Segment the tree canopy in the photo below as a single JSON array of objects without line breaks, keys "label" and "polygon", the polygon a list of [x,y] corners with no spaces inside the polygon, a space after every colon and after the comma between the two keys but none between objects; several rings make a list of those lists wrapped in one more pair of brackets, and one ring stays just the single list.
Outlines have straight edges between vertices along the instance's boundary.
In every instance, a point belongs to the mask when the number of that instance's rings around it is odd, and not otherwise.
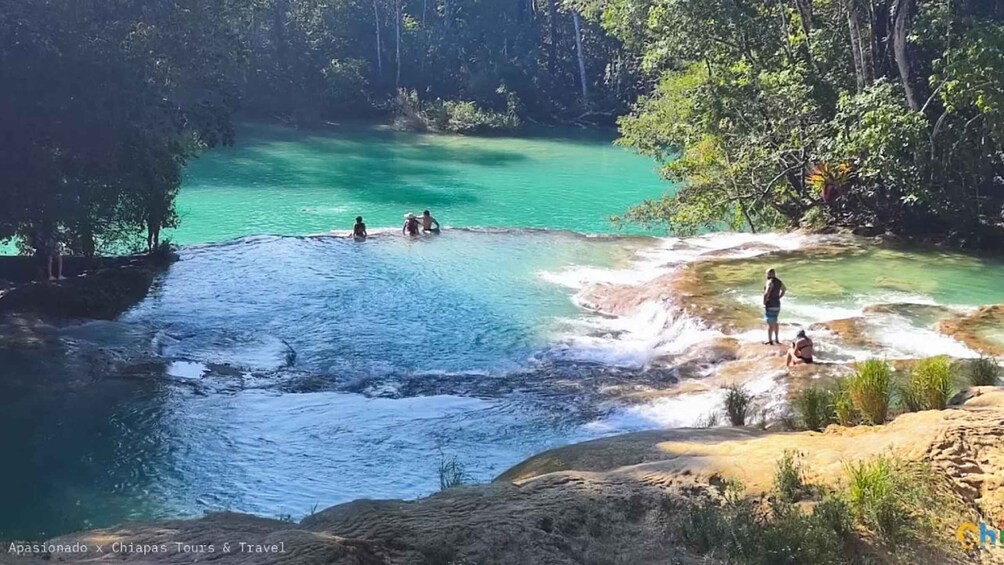
[{"label": "tree canopy", "polygon": [[104,247],[120,249],[138,244],[143,226],[170,227],[178,221],[173,206],[185,164],[206,149],[232,140],[231,118],[238,109],[246,116],[310,125],[322,120],[390,115],[404,102],[427,121],[455,131],[510,128],[521,121],[608,123],[635,98],[634,69],[620,42],[558,0],[244,0],[11,0],[0,5],[0,144],[0,199],[0,242],[17,238],[24,251],[32,251],[54,234],[75,253],[90,255]]},{"label": "tree canopy", "polygon": [[10,0],[0,7],[0,111],[0,169],[3,180],[0,189],[0,241],[20,235],[22,243],[30,248],[40,232],[47,237],[60,230],[62,242],[76,252],[92,256],[99,245],[127,240],[154,215],[164,226],[174,222],[173,202],[185,162],[205,148],[232,140],[230,117],[239,96],[233,64],[244,56],[237,25],[246,12],[235,2],[186,0],[148,2],[141,0]]},{"label": "tree canopy", "polygon": [[636,66],[621,44],[598,25],[580,18],[574,6],[555,0],[259,0],[248,33],[252,57],[244,110],[257,115],[286,117],[296,122],[388,113],[400,89],[413,93],[421,100],[467,101],[487,110],[505,111],[513,98],[518,99],[520,116],[544,123],[604,117],[609,124],[635,98]]},{"label": "tree canopy", "polygon": [[991,0],[217,0],[9,0],[0,6],[0,174],[0,242],[17,238],[27,252],[53,232],[76,253],[137,242],[143,226],[170,227],[178,221],[173,207],[185,164],[206,149],[232,141],[234,112],[304,125],[334,119],[398,115],[425,126],[461,132],[511,128],[526,122],[597,124],[619,120],[623,143],[664,162],[663,175],[679,184],[678,193],[635,207],[624,220],[665,224],[677,234],[722,227],[755,230],[808,224],[866,226],[908,234],[948,236],[967,244],[1004,232],[1004,3]]},{"label": "tree canopy", "polygon": [[1004,216],[1004,4],[990,0],[582,0],[586,8],[600,13],[605,27],[635,49],[653,88],[620,123],[623,143],[664,161],[663,175],[681,185],[678,194],[642,204],[627,215],[630,220],[665,223],[677,233],[720,227],[757,230],[803,224],[869,226],[905,234],[948,236],[975,245],[987,234],[1001,235]]}]

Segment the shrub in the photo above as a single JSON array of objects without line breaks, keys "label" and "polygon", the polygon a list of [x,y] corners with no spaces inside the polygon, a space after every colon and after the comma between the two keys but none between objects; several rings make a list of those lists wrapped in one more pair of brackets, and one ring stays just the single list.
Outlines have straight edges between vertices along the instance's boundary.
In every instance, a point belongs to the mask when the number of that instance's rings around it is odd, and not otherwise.
[{"label": "shrub", "polygon": [[876,425],[884,423],[887,419],[890,396],[890,369],[887,363],[873,358],[857,365],[854,373],[849,379],[849,390],[850,398],[855,409],[869,422]]},{"label": "shrub", "polygon": [[814,386],[803,389],[793,400],[792,404],[795,414],[796,426],[802,429],[818,431],[834,421],[834,394],[827,390]]},{"label": "shrub", "polygon": [[804,481],[800,454],[786,450],[782,457],[777,462],[774,478],[773,490],[777,500],[781,503],[793,503],[799,500],[807,488]]},{"label": "shrub", "polygon": [[846,470],[850,482],[848,490],[848,501],[858,520],[864,525],[886,539],[892,539],[910,519],[902,499],[904,491],[900,483],[895,476],[893,462],[886,458],[879,458],[873,461],[847,465]]},{"label": "shrub", "polygon": [[517,129],[522,124],[517,114],[518,102],[514,94],[500,87],[497,93],[505,98],[506,109],[503,113],[482,107],[473,101],[437,99],[429,102],[421,100],[416,91],[401,89],[392,101],[395,113],[395,124],[400,129],[420,131],[431,130],[463,134],[478,134],[499,131],[509,131]]},{"label": "shrub", "polygon": [[850,515],[847,507],[837,500],[828,499],[817,505],[815,511],[807,514],[792,504],[780,503],[783,507],[772,507],[769,513],[761,512],[756,502],[748,499],[727,497],[723,505],[705,503],[690,508],[683,522],[682,532],[685,543],[692,549],[725,562],[758,565],[789,563],[836,564],[847,561],[843,555],[844,537],[850,530]]},{"label": "shrub", "polygon": [[912,368],[908,384],[904,393],[904,403],[909,410],[940,410],[946,407],[954,392],[952,384],[951,365],[948,356],[938,356],[924,359],[917,362]]},{"label": "shrub", "polygon": [[732,426],[744,426],[750,418],[755,412],[755,397],[740,385],[731,384],[724,387],[725,395],[723,403],[724,411]]},{"label": "shrub", "polygon": [[997,386],[1000,382],[1001,367],[994,358],[984,357],[970,361],[966,374],[969,384],[973,386]]}]

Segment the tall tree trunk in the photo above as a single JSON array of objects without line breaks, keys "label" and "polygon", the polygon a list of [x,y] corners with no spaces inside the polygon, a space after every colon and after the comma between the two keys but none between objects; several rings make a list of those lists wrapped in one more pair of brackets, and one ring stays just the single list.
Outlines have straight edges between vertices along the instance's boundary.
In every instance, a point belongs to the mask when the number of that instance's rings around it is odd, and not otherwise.
[{"label": "tall tree trunk", "polygon": [[575,34],[575,39],[581,90],[584,105],[588,105],[588,90],[582,42],[581,26],[579,14],[576,10],[572,10],[572,15]]},{"label": "tall tree trunk", "polygon": [[373,5],[375,21],[376,51],[376,57],[378,76],[382,76],[383,69],[382,60],[382,54],[380,22],[378,3],[378,0],[373,0]]},{"label": "tall tree trunk", "polygon": [[803,31],[808,39],[813,28],[813,21],[814,17],[812,0],[794,0],[794,3],[799,15],[800,21]]},{"label": "tall tree trunk", "polygon": [[396,42],[396,75],[395,84],[396,88],[400,88],[401,74],[401,36],[402,4],[402,0],[396,0],[395,8],[396,12],[395,22]]},{"label": "tall tree trunk", "polygon": [[863,53],[863,48],[860,31],[860,23],[857,13],[857,9],[856,0],[846,0],[845,5],[847,12],[848,29],[858,93],[862,92],[867,84]]},{"label": "tall tree trunk", "polygon": [[872,70],[872,78],[885,77],[889,75],[891,60],[888,47],[889,39],[889,28],[890,4],[889,0],[869,0],[870,41]]},{"label": "tall tree trunk", "polygon": [[918,111],[920,106],[912,84],[910,72],[910,61],[907,42],[913,8],[916,0],[897,0],[895,7],[893,38],[894,51],[895,59],[908,104],[912,110]]},{"label": "tall tree trunk", "polygon": [[548,65],[551,76],[554,77],[557,69],[557,43],[558,39],[557,30],[557,15],[556,0],[548,0],[549,36]]},{"label": "tall tree trunk", "polygon": [[276,51],[277,66],[282,78],[287,80],[288,64],[288,46],[285,34],[286,15],[288,10],[288,4],[287,0],[276,0],[273,4],[273,17],[272,30]]}]

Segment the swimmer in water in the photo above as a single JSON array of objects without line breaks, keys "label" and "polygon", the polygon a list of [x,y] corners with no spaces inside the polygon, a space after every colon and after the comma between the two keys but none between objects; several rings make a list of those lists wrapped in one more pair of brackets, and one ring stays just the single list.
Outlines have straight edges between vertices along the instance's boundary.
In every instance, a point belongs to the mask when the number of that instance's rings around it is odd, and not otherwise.
[{"label": "swimmer in water", "polygon": [[366,225],[363,221],[363,217],[357,215],[353,229],[353,237],[358,241],[365,240],[368,236]]},{"label": "swimmer in water", "polygon": [[423,234],[424,233],[440,234],[440,223],[434,218],[431,215],[429,210],[424,210],[421,218]]},{"label": "swimmer in water", "polygon": [[405,221],[402,230],[402,234],[409,236],[419,236],[421,227],[419,221],[413,213],[407,213],[405,216]]}]

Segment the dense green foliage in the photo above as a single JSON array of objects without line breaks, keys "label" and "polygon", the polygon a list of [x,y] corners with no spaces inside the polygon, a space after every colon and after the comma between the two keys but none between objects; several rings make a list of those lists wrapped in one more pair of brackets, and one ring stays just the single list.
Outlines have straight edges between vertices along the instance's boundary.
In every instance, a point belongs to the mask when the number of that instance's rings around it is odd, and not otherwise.
[{"label": "dense green foliage", "polygon": [[469,108],[504,114],[515,99],[521,116],[540,122],[613,120],[634,99],[636,66],[619,42],[560,0],[287,0],[248,0],[256,9],[248,31],[251,54],[244,110],[255,115],[278,116],[297,122],[386,114],[394,110],[391,102],[401,89],[414,93],[424,103],[443,101],[466,102]]},{"label": "dense green foliage", "polygon": [[233,63],[243,61],[244,50],[237,30],[246,14],[231,0],[209,3],[193,1],[88,0],[66,1],[9,0],[0,7],[0,133],[0,200],[0,242],[19,235],[26,250],[39,246],[38,240],[57,238],[73,252],[92,256],[101,244],[134,239],[149,222],[163,228],[175,222],[173,203],[185,162],[207,147],[231,140],[230,116],[239,98]]},{"label": "dense green foliage", "polygon": [[[777,462],[772,489],[764,499],[747,496],[741,483],[727,479],[719,501],[709,500],[689,508],[680,527],[684,540],[689,548],[717,561],[750,565],[790,563],[827,564],[885,562],[889,550],[908,555],[905,562],[919,562],[912,552],[916,549],[928,560],[947,551],[957,551],[957,547],[938,533],[969,517],[969,509],[954,497],[943,478],[936,476],[929,466],[884,457],[847,464],[845,468],[846,484],[836,488],[807,483],[801,458],[797,453],[785,452]],[[871,540],[879,541],[879,553],[868,547]]]},{"label": "dense green foliage", "polygon": [[664,176],[682,184],[678,194],[640,205],[625,217],[629,220],[666,223],[676,233],[721,227],[754,230],[803,224],[864,226],[906,234],[953,236],[961,242],[977,243],[988,234],[1001,235],[1004,217],[1004,3],[991,0],[706,0],[581,0],[601,12],[606,28],[637,50],[654,86],[651,94],[641,99],[633,113],[621,119],[622,142],[665,161]]}]

